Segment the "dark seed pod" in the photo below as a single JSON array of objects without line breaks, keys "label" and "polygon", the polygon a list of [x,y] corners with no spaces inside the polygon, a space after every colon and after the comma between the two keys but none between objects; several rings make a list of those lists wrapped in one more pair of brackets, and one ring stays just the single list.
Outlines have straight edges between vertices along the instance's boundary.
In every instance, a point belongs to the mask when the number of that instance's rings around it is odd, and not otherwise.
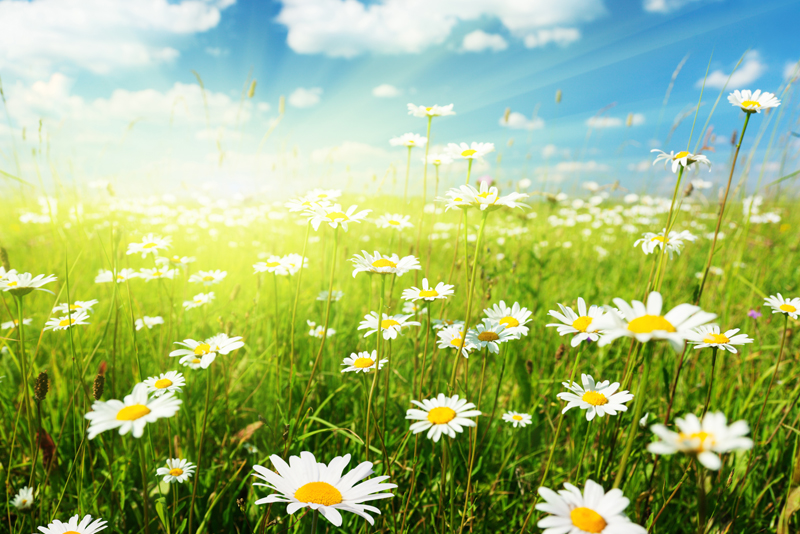
[{"label": "dark seed pod", "polygon": [[93,387],[93,396],[95,400],[99,400],[102,397],[104,389],[105,378],[102,374],[97,374],[94,380]]},{"label": "dark seed pod", "polygon": [[566,351],[566,347],[564,344],[560,344],[557,350],[555,355],[555,359],[558,361],[563,357]]},{"label": "dark seed pod", "polygon": [[34,396],[37,401],[43,401],[46,397],[49,390],[49,377],[46,371],[41,371],[37,377],[36,382],[34,388]]}]

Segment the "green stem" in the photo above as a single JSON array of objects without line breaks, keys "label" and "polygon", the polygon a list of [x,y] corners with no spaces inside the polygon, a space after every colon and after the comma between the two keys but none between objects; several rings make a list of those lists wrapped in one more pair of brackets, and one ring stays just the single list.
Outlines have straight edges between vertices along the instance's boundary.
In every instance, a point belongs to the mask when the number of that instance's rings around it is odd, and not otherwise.
[{"label": "green stem", "polygon": [[426,361],[429,345],[429,340],[431,328],[431,322],[430,301],[426,301],[426,307],[427,311],[426,314],[427,318],[426,325],[425,341],[423,353],[422,364],[420,370],[419,386],[417,393],[417,398],[422,398],[421,390],[424,381],[426,365]]},{"label": "green stem", "polygon": [[410,145],[408,148],[406,174],[405,178],[404,195],[404,205],[408,204],[407,203],[408,188],[410,171],[410,167],[411,155],[412,148]]},{"label": "green stem", "polygon": [[[684,171],[684,167],[680,165],[678,176],[671,203],[669,212],[662,239],[661,250],[659,255],[658,266],[655,281],[655,287],[660,289],[661,281],[661,273],[667,246],[668,235],[671,228],[674,224],[673,218],[673,214],[675,202],[678,195],[680,185],[682,180],[682,176]],[[647,293],[650,289],[649,287]]]},{"label": "green stem", "polygon": [[710,400],[712,393],[715,370],[718,348],[713,346],[712,351],[712,360],[708,386],[707,391],[704,407],[702,414],[704,417],[707,412],[709,407]]},{"label": "green stem", "polygon": [[301,284],[304,267],[309,234],[311,225],[307,223],[300,266],[292,311],[290,341],[290,364],[289,393],[288,408],[287,413],[291,413],[292,405],[292,394],[294,374],[295,335],[295,324]]},{"label": "green stem", "polygon": [[380,361],[381,351],[382,325],[382,319],[384,304],[385,282],[385,275],[380,274],[381,280],[381,285],[379,299],[379,308],[377,314],[378,327],[377,331],[376,350],[376,368],[374,372],[372,383],[369,391],[367,407],[366,420],[365,442],[366,446],[366,460],[369,461],[370,447],[370,424],[371,404],[374,391],[376,385],[378,372],[377,368]]},{"label": "green stem", "polygon": [[701,468],[695,460],[695,466],[697,479],[698,499],[698,528],[697,530],[698,534],[705,534],[706,518],[706,500],[705,483]]},{"label": "green stem", "polygon": [[26,413],[27,431],[30,444],[31,471],[30,480],[32,481],[35,474],[35,465],[34,460],[36,452],[36,442],[34,436],[32,417],[32,408],[28,374],[29,376],[27,357],[25,349],[23,296],[15,296],[17,301],[18,313],[18,336],[20,348],[20,358],[22,374],[22,388]]},{"label": "green stem", "polygon": [[[137,439],[139,451],[143,489],[143,511],[145,526],[145,533],[149,534],[149,519],[147,482],[148,478],[147,474],[146,457],[144,450],[144,443],[141,438]],[[189,523],[191,524],[191,510]]]},{"label": "green stem", "polygon": [[194,512],[194,507],[196,498],[198,482],[202,473],[201,468],[202,454],[207,423],[210,402],[213,364],[207,368],[206,379],[206,388],[205,405],[200,440],[197,449],[198,451],[196,472],[194,479],[191,501],[190,505],[188,525],[189,527],[188,532],[193,532],[192,527]]},{"label": "green stem", "polygon": [[[465,497],[461,523],[459,531],[459,534],[463,532],[467,519],[467,512],[469,501],[471,486],[471,479],[475,456],[475,452],[477,448],[478,426],[476,421],[475,427],[471,430],[472,438],[470,441],[470,446],[469,463],[467,477],[467,485],[465,493]],[[484,350],[484,355],[481,374],[481,380],[479,390],[478,401],[476,409],[480,410],[484,385],[486,366],[488,358],[488,347]]]},{"label": "green stem", "polygon": [[638,424],[646,400],[644,395],[645,385],[648,379],[649,371],[652,358],[652,349],[648,350],[644,350],[643,361],[644,370],[641,376],[634,402],[636,403],[624,452],[618,468],[613,487],[618,489],[621,483],[637,432]]}]

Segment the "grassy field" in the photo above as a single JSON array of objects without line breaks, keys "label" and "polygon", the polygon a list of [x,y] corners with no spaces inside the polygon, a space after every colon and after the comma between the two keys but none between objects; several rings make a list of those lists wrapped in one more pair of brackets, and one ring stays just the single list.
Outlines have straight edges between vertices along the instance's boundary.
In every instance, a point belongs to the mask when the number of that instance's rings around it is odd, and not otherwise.
[{"label": "grassy field", "polygon": [[[617,486],[629,500],[626,517],[654,532],[796,532],[800,523],[792,514],[799,504],[797,322],[763,304],[768,295],[798,296],[798,205],[786,190],[749,209],[734,181],[706,282],[700,290],[719,213],[716,193],[676,190],[676,198],[628,197],[612,188],[567,199],[529,193],[530,209],[466,210],[424,207],[421,198],[345,194],[333,202],[373,211],[347,228],[311,227],[305,215],[263,198],[205,203],[138,199],[61,189],[43,202],[29,189],[10,192],[0,218],[4,269],[56,276],[57,280],[21,297],[5,290],[0,314],[4,323],[22,316],[33,320],[21,329],[4,326],[1,342],[0,438],[6,501],[0,532],[32,532],[54,520],[87,514],[108,521],[108,531],[129,533],[372,532],[542,532],[535,524],[549,514],[533,509],[540,485],[557,491],[566,482],[583,489],[589,478],[608,491]],[[709,348],[676,350],[665,339],[640,343],[625,337],[607,344],[586,341],[571,347],[572,335],[559,336],[548,313],[562,304],[578,311],[577,298],[598,306],[640,299],[657,288],[663,296],[665,312],[680,304],[697,303],[725,330],[737,328],[755,340],[734,353]],[[306,507],[288,516],[285,503],[255,504],[276,490],[253,485],[254,464],[273,470],[270,454],[287,459],[306,450],[327,465],[335,456],[352,455],[348,469],[369,460],[376,476],[388,475],[394,497],[375,501],[374,525],[345,510],[339,528]],[[648,427],[659,422],[674,430],[676,418],[701,413],[707,409],[747,423],[754,447],[723,453],[719,470],[706,469],[693,454],[654,455],[646,447],[658,439]],[[184,376],[178,412],[147,424],[140,438],[110,429],[89,440],[87,415],[97,400],[123,399],[140,382],[172,370]],[[455,348],[439,348],[432,320],[465,320],[475,327],[500,300],[531,311],[527,332],[500,344],[499,354],[477,349],[464,359]],[[465,397],[480,410],[476,426],[437,442],[410,431],[412,402],[441,394]],[[582,374],[617,383],[635,395],[624,411],[587,421],[585,410],[574,408],[561,415],[563,383]],[[169,354],[185,339],[203,341],[220,333],[242,337],[243,346],[217,357],[206,369],[186,367]],[[421,268],[402,275],[353,273],[352,257],[363,250],[417,257]],[[382,343],[358,329],[365,315],[377,309],[421,323]],[[671,259],[658,248],[648,256],[634,242],[646,232],[660,233],[666,225],[698,236]],[[422,279],[454,285],[454,295],[404,312],[403,289],[421,287]],[[47,319],[64,317],[53,306],[97,299],[84,324],[43,332]],[[293,274],[254,273],[253,264],[304,250],[309,265]],[[378,373],[342,372],[344,357],[377,349],[388,362]],[[117,283],[95,281],[100,271],[175,268],[174,277],[147,280],[140,274]],[[156,472],[171,458],[184,458],[198,467],[184,483],[168,483]],[[172,239],[168,247],[126,255],[129,246],[151,233]],[[579,520],[589,532],[641,532],[588,515]],[[379,228],[374,222],[385,213],[410,215],[411,228]],[[500,417],[509,410],[531,415],[530,425],[516,428]],[[10,502],[26,485],[34,489],[32,508]],[[227,272],[223,279],[191,282],[191,275],[217,269]],[[211,290],[216,298],[189,310],[183,303]],[[197,259],[183,266],[155,261],[176,255]],[[136,319],[162,317],[163,323],[135,330]],[[335,333],[323,339],[308,332],[326,324]],[[332,288],[343,293],[339,301],[319,294]],[[696,176],[691,166],[682,184]]]}]

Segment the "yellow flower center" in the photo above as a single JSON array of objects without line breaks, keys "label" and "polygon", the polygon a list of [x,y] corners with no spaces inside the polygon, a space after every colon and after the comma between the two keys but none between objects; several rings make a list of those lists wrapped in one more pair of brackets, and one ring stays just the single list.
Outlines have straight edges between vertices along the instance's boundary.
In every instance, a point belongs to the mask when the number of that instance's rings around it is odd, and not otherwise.
[{"label": "yellow flower center", "polygon": [[67,531],[63,534],[81,534],[76,531]]},{"label": "yellow flower center", "polygon": [[520,421],[524,418],[520,415],[514,415],[513,414],[512,419],[516,421]]},{"label": "yellow flower center", "polygon": [[181,263],[181,260],[179,256],[173,256],[171,260],[174,263]]},{"label": "yellow flower center", "polygon": [[266,262],[266,266],[270,268],[276,267],[280,265],[280,263],[278,262]]},{"label": "yellow flower center", "polygon": [[372,266],[378,268],[383,268],[385,267],[394,268],[398,267],[396,263],[384,258],[382,258],[372,263]]},{"label": "yellow flower center", "polygon": [[691,154],[687,151],[682,151],[675,154],[675,155],[673,159],[676,160],[689,156]]},{"label": "yellow flower center", "polygon": [[582,400],[593,406],[601,406],[607,404],[608,400],[604,394],[594,391],[586,391],[582,397]]},{"label": "yellow flower center", "polygon": [[120,274],[121,275],[117,275],[117,277],[116,277],[118,281],[124,281],[124,276]]},{"label": "yellow flower center", "polygon": [[342,220],[349,220],[348,216],[344,213],[340,212],[332,212],[328,214],[327,213],[326,217],[333,221],[341,219]]},{"label": "yellow flower center", "polygon": [[572,323],[572,327],[579,331],[584,333],[587,332],[588,327],[592,324],[593,318],[588,316],[580,316]]},{"label": "yellow flower center", "polygon": [[432,107],[426,107],[425,110],[429,112],[434,108]]},{"label": "yellow flower center", "polygon": [[649,315],[645,315],[632,320],[628,325],[628,330],[632,332],[640,334],[649,333],[656,331],[677,332],[674,326],[662,316]]},{"label": "yellow flower center", "polygon": [[75,310],[82,309],[82,307],[80,305],[74,304],[69,307],[70,310]]},{"label": "yellow flower center", "polygon": [[199,364],[201,363],[201,359],[197,358],[194,358],[191,363],[194,364]]},{"label": "yellow flower center", "polygon": [[364,369],[373,366],[375,362],[371,358],[365,357],[359,357],[354,361],[353,366],[360,369]]},{"label": "yellow flower center", "polygon": [[453,201],[457,202],[461,202],[464,200],[460,197],[457,197],[453,199]]},{"label": "yellow flower center", "polygon": [[502,324],[506,326],[506,328],[511,328],[518,327],[520,323],[517,319],[511,316],[504,316],[499,322],[499,324]]},{"label": "yellow flower center", "polygon": [[490,331],[483,331],[477,336],[480,341],[487,342],[495,341],[499,339],[499,335],[497,333]]},{"label": "yellow flower center", "polygon": [[122,421],[134,421],[151,413],[151,410],[147,406],[140,404],[135,404],[122,408],[117,414],[115,419]]},{"label": "yellow flower center", "polygon": [[154,383],[154,387],[158,389],[164,389],[170,387],[173,383],[170,379],[164,378],[158,380]]},{"label": "yellow flower center", "polygon": [[713,446],[714,444],[714,440],[712,435],[704,431],[700,431],[689,434],[679,433],[679,439],[682,441],[692,441],[696,439],[700,440],[700,444],[697,450],[702,451]]},{"label": "yellow flower center", "polygon": [[184,472],[182,469],[178,468],[174,468],[169,471],[170,476],[177,477],[183,474]]},{"label": "yellow flower center", "polygon": [[388,224],[396,226],[400,225],[400,222],[395,220],[390,220],[389,219]]},{"label": "yellow flower center", "polygon": [[668,241],[668,239],[665,239],[664,236],[660,235],[658,235],[651,238],[651,242],[656,241],[658,241],[664,243]]},{"label": "yellow flower center", "polygon": [[746,100],[741,103],[741,107],[752,108],[761,107],[761,104],[757,101],[750,100]]},{"label": "yellow flower center", "polygon": [[797,311],[797,309],[795,306],[788,304],[783,304],[779,306],[780,310],[787,313],[793,313]]},{"label": "yellow flower center", "polygon": [[709,333],[703,340],[704,343],[711,344],[726,344],[730,342],[729,338],[722,334]]},{"label": "yellow flower center", "polygon": [[460,334],[459,334],[455,336],[454,336],[450,343],[453,346],[457,348],[462,346],[462,338]]},{"label": "yellow flower center", "polygon": [[485,199],[492,195],[493,193],[489,191],[486,192],[480,193],[479,192],[478,196]]},{"label": "yellow flower center", "polygon": [[420,290],[419,295],[419,296],[424,298],[427,297],[434,297],[439,296],[438,292],[434,289],[430,289],[426,290]]},{"label": "yellow flower center", "polygon": [[14,287],[18,286],[18,282],[16,281],[9,281],[7,284],[8,287]]},{"label": "yellow flower center", "polygon": [[[214,279],[214,277],[210,275],[207,275],[203,277],[203,281],[213,281]],[[159,274],[161,273],[156,273]]]},{"label": "yellow flower center", "polygon": [[58,325],[60,327],[67,327],[75,323],[75,319],[65,318],[60,321]]},{"label": "yellow flower center", "polygon": [[583,507],[574,508],[570,513],[570,518],[574,526],[583,531],[593,534],[601,533],[607,525],[607,523],[600,514],[589,508]]},{"label": "yellow flower center", "polygon": [[152,242],[144,245],[143,248],[148,249],[152,248],[157,247],[157,244]]},{"label": "yellow flower center", "polygon": [[399,322],[393,319],[383,319],[381,323],[381,329],[387,329],[393,326],[399,326],[400,324]]},{"label": "yellow flower center", "polygon": [[311,503],[326,506],[330,506],[342,503],[342,495],[338,489],[326,482],[311,482],[302,486],[295,492],[294,497],[299,501],[306,503]]},{"label": "yellow flower center", "polygon": [[322,193],[317,195],[317,198],[322,199],[326,198],[329,196],[326,194]]},{"label": "yellow flower center", "polygon": [[456,412],[452,409],[448,407],[435,407],[429,411],[427,417],[428,421],[434,424],[438,425],[442,424],[446,424],[453,420],[456,416]]},{"label": "yellow flower center", "polygon": [[464,157],[468,157],[474,155],[477,151],[473,149],[469,149],[465,150],[460,154]]},{"label": "yellow flower center", "polygon": [[206,343],[202,343],[197,345],[197,346],[194,350],[194,354],[199,356],[202,355],[208,354],[210,351],[210,345]]}]

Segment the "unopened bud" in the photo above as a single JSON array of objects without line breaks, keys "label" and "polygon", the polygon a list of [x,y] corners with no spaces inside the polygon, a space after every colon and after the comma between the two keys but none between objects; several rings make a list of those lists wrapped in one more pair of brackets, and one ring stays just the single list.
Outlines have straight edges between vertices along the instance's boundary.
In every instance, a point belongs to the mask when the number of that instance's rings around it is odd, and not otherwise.
[{"label": "unopened bud", "polygon": [[734,146],[737,144],[737,132],[735,129],[732,134],[730,143]]},{"label": "unopened bud", "polygon": [[37,377],[36,382],[34,388],[34,398],[38,401],[43,401],[46,397],[49,390],[49,377],[46,371],[41,371]]},{"label": "unopened bud", "polygon": [[253,98],[255,94],[255,91],[257,83],[255,79],[254,79],[251,84],[248,93],[248,98]]},{"label": "unopened bud", "polygon": [[555,359],[558,361],[563,357],[566,351],[566,347],[564,344],[560,344],[557,350],[555,355]]},{"label": "unopened bud", "polygon": [[504,123],[508,123],[510,114],[511,112],[511,108],[509,107],[508,106],[505,110],[503,118]]},{"label": "unopened bud", "polygon": [[562,98],[562,92],[559,88],[556,92],[555,99],[555,101],[557,104],[561,102]]},{"label": "unopened bud", "polygon": [[688,197],[692,194],[694,187],[692,183],[690,182],[685,189],[683,195],[684,193],[684,197]]},{"label": "unopened bud", "polygon": [[626,127],[631,127],[633,124],[634,117],[633,113],[629,113],[627,116],[626,121]]},{"label": "unopened bud", "polygon": [[103,394],[104,388],[105,377],[101,374],[97,374],[94,380],[93,387],[93,396],[95,400],[100,400]]}]

